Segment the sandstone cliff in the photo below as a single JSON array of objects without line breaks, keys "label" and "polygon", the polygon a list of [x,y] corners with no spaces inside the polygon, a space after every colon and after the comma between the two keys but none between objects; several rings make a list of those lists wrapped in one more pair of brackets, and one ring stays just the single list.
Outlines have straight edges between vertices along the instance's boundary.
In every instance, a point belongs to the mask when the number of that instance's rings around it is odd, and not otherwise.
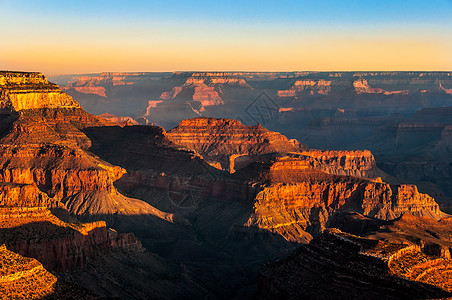
[{"label": "sandstone cliff", "polygon": [[[0,117],[0,124],[4,132],[0,140],[0,182],[11,184],[5,189],[4,202],[16,205],[24,205],[27,200],[30,206],[64,207],[72,213],[89,219],[97,217],[99,218],[111,215],[131,215],[146,214],[169,220],[171,216],[157,210],[145,202],[125,197],[115,190],[113,183],[125,173],[125,169],[109,164],[86,151],[93,143],[83,130],[88,127],[110,126],[115,124],[108,120],[88,114],[69,96],[61,92],[58,87],[48,82],[41,73],[24,73],[2,72],[3,84],[0,88],[7,94],[11,91],[20,90],[25,100],[14,107],[19,113],[13,111]],[[37,102],[29,102],[25,110],[21,105],[33,97],[33,93],[45,93],[51,88],[57,95],[53,102],[47,97],[37,98]],[[37,187],[41,193],[35,193],[35,200],[29,191],[27,194],[25,185]],[[9,194],[15,193],[19,185],[23,186],[20,193],[29,197],[20,199]],[[68,97],[73,105],[69,108],[65,102]],[[15,190],[10,188],[16,184]],[[28,91],[32,86],[33,92]]]},{"label": "sandstone cliff", "polygon": [[242,160],[242,164],[253,161],[255,156],[268,153],[277,152],[291,152],[300,150],[301,146],[295,141],[290,140],[278,133],[267,130],[260,125],[252,126],[242,125],[240,121],[229,119],[218,119],[202,117],[188,120],[184,120],[175,128],[169,131],[167,135],[170,140],[176,144],[195,151],[200,154],[209,162],[218,162],[224,170],[233,172],[237,169],[235,160]]},{"label": "sandstone cliff", "polygon": [[62,92],[56,85],[49,83],[45,77],[39,73],[6,72],[1,70],[0,75],[0,109],[12,109],[17,111],[29,109],[46,108],[80,108],[80,105],[68,95]]},{"label": "sandstone cliff", "polygon": [[25,256],[34,258],[43,264],[47,269],[59,271],[83,267],[88,257],[94,256],[96,251],[105,251],[120,248],[136,251],[143,251],[141,244],[136,238],[127,234],[119,234],[109,231],[104,221],[89,223],[66,223],[54,216],[48,209],[40,207],[1,207],[0,212],[0,242],[4,244],[11,250]]},{"label": "sandstone cliff", "polygon": [[243,174],[252,175],[254,187],[259,183],[254,200],[253,212],[246,223],[247,226],[256,226],[279,234],[291,241],[307,242],[311,239],[310,234],[316,234],[327,227],[332,216],[337,212],[354,211],[369,216],[385,220],[394,219],[404,213],[408,212],[416,215],[439,219],[444,216],[434,199],[424,194],[419,193],[416,186],[410,185],[391,186],[386,183],[360,179],[354,177],[331,175],[312,169],[307,161],[297,158],[283,157],[261,163],[254,163],[238,172],[236,176]]},{"label": "sandstone cliff", "polygon": [[54,291],[55,285],[57,281],[56,277],[44,268],[42,264],[35,259],[24,257],[7,249],[5,245],[0,245],[0,299],[38,299],[50,294]]}]

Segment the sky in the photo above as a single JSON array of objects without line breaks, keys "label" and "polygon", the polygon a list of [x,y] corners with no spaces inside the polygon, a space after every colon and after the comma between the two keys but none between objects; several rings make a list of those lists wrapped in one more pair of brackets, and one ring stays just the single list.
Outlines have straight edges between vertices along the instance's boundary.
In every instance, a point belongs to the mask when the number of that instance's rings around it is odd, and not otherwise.
[{"label": "sky", "polygon": [[0,70],[40,71],[48,75],[113,71],[301,71],[390,71],[394,70],[417,71],[452,71],[452,0],[429,0],[331,1],[280,0],[176,1],[172,0],[158,1],[94,1],[69,0],[61,1],[38,1],[0,0]]}]

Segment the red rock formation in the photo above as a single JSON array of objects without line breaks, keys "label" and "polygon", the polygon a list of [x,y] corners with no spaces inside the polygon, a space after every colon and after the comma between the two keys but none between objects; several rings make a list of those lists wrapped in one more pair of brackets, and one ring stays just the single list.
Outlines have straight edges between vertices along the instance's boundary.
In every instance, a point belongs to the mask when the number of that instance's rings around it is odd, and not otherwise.
[{"label": "red rock formation", "polygon": [[395,95],[399,94],[403,95],[407,95],[409,91],[407,90],[403,90],[387,91],[383,89],[379,88],[371,88],[368,83],[366,79],[358,79],[353,82],[353,86],[357,94],[363,94],[367,93],[374,94]]},{"label": "red rock formation", "polygon": [[[147,214],[162,217],[166,220],[170,220],[171,216],[157,210],[145,202],[125,197],[118,193],[112,184],[125,173],[124,169],[105,162],[86,151],[93,144],[83,131],[86,127],[95,127],[115,124],[104,119],[89,114],[82,110],[76,101],[65,94],[56,98],[51,103],[47,97],[40,98],[40,102],[21,110],[18,114],[4,115],[0,121],[0,125],[7,129],[5,134],[0,138],[0,182],[5,182],[15,186],[26,185],[35,186],[51,198],[49,199],[40,193],[36,193],[36,199],[27,198],[30,202],[30,206],[36,204],[52,207],[64,205],[71,213],[85,216],[94,215],[128,215]],[[21,90],[26,100],[30,85],[34,88],[34,93],[45,93],[49,85],[57,95],[62,94],[58,87],[51,84],[40,74],[28,73],[2,73],[4,85],[0,86],[2,93],[6,90],[7,94],[12,90]],[[19,200],[9,196],[16,189],[10,189],[2,198],[8,203]],[[65,106],[67,96],[74,105],[71,109]],[[24,205],[25,199],[22,199],[20,203]],[[22,104],[14,108],[22,108]],[[59,105],[55,109],[52,105]],[[23,77],[32,79],[19,79]]]},{"label": "red rock formation", "polygon": [[447,93],[448,94],[452,94],[452,88],[448,89],[443,87],[442,83],[440,83],[440,89]]},{"label": "red rock formation", "polygon": [[291,152],[301,149],[297,141],[290,141],[284,136],[276,132],[269,131],[260,125],[252,126],[242,125],[239,121],[228,119],[218,119],[202,117],[188,120],[183,120],[178,126],[167,133],[168,138],[174,143],[195,151],[200,154],[208,161],[215,161],[220,163],[223,169],[233,172],[236,168],[235,166],[237,158],[243,156],[254,156],[274,152]]},{"label": "red rock formation", "polygon": [[105,87],[99,86],[69,86],[65,87],[62,87],[62,90],[66,90],[73,89],[78,92],[88,94],[95,94],[106,98],[106,91]]},{"label": "red rock formation", "polygon": [[55,217],[48,209],[37,207],[30,208],[20,207],[2,207],[0,211],[0,242],[5,244],[9,249],[22,255],[35,258],[42,263],[49,269],[61,271],[83,267],[88,257],[93,256],[95,251],[122,248],[135,251],[143,251],[141,244],[133,235],[110,232],[103,221],[88,223],[66,223]]},{"label": "red rock formation", "polygon": [[55,199],[48,197],[48,195],[40,191],[34,183],[30,184],[22,184],[16,183],[0,182],[0,206],[10,206],[33,207],[62,207],[61,203],[60,203]]},{"label": "red rock formation", "polygon": [[331,175],[311,169],[308,162],[298,158],[283,157],[263,163],[255,163],[238,172],[237,176],[244,173],[260,180],[254,179],[253,184],[260,182],[261,186],[257,191],[254,201],[253,213],[246,223],[247,226],[256,226],[279,234],[291,241],[306,242],[311,238],[307,232],[315,234],[326,228],[329,220],[335,212],[346,211],[354,211],[369,216],[385,220],[391,220],[407,212],[420,216],[425,216],[438,219],[444,216],[434,199],[418,192],[416,186],[404,185],[392,187],[385,183],[359,179],[352,177]]},{"label": "red rock formation", "polygon": [[39,299],[54,292],[57,277],[52,274],[44,268],[42,264],[35,259],[24,257],[7,249],[5,245],[0,245],[0,299]]},{"label": "red rock formation", "polygon": [[39,73],[8,72],[2,71],[0,73],[0,109],[12,109],[17,111],[29,109],[46,108],[80,108],[80,105],[68,95],[62,92],[56,85],[49,83],[45,77]]},{"label": "red rock formation", "polygon": [[358,79],[353,82],[353,86],[357,94],[370,93],[382,93],[386,92],[382,89],[376,88],[371,88],[368,83],[367,80],[363,79]]},{"label": "red rock formation", "polygon": [[236,76],[232,76],[226,73],[194,73],[189,77],[187,78],[185,83],[181,86],[175,86],[172,90],[161,94],[160,99],[167,100],[175,99],[181,92],[192,90],[191,95],[191,99],[185,99],[186,101],[191,100],[200,102],[203,107],[212,106],[223,105],[224,103],[221,97],[221,85],[244,86],[248,87],[246,81],[242,78]]},{"label": "red rock formation", "polygon": [[357,177],[370,178],[378,176],[378,172],[376,169],[376,162],[371,152],[367,150],[343,151],[334,151],[312,150],[304,150],[299,154],[306,156],[306,160],[308,160],[311,167],[333,175],[348,175]]}]

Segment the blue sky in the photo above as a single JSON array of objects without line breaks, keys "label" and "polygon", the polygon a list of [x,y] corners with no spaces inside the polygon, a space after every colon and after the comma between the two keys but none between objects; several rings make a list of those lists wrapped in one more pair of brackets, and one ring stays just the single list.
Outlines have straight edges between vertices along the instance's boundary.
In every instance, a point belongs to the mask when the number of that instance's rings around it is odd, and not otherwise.
[{"label": "blue sky", "polygon": [[[412,66],[418,69],[452,69],[452,58],[444,57],[443,65],[437,56],[445,56],[452,48],[452,0],[424,1],[285,1],[129,1],[40,1],[0,0],[0,34],[4,36],[0,52],[0,68],[46,68],[46,72],[70,72],[114,70],[161,70],[206,69],[280,70],[304,68],[319,69],[376,68],[379,59],[383,61],[382,67],[395,69]],[[366,51],[381,46],[381,57],[373,53],[367,65],[356,47]],[[324,64],[316,55],[314,49],[323,56],[331,54],[331,61]],[[337,61],[351,50],[357,62],[346,56],[343,62]],[[337,48],[341,55],[325,51],[329,48]],[[411,53],[404,58],[402,54],[405,48]],[[399,65],[396,60],[404,60]],[[35,47],[34,53],[30,47]]]}]

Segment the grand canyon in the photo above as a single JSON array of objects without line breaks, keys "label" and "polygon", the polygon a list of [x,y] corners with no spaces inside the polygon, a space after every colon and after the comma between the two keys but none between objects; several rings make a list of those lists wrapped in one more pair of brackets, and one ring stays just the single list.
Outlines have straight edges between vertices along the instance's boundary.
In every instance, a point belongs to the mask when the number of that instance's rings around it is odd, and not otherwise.
[{"label": "grand canyon", "polygon": [[48,77],[36,72],[0,71],[0,273],[0,296],[5,299],[133,299],[178,299],[182,298],[245,299],[319,299],[340,298],[393,299],[446,298],[452,296],[451,260],[452,206],[452,72],[268,72],[264,73],[236,72],[108,73]]}]

